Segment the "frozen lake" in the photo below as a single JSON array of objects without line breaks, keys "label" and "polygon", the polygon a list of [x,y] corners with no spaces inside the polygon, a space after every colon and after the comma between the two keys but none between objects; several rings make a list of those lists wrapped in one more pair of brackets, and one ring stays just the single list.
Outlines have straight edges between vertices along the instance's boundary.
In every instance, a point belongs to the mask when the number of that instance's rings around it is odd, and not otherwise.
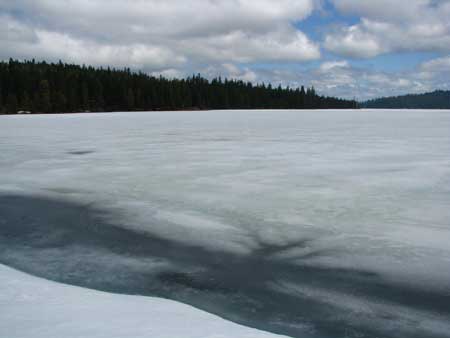
[{"label": "frozen lake", "polygon": [[0,116],[0,263],[54,281],[115,293],[158,296],[186,303],[244,325],[294,337],[403,337],[407,338],[450,337],[450,111],[246,111],[168,112],[23,116]]}]

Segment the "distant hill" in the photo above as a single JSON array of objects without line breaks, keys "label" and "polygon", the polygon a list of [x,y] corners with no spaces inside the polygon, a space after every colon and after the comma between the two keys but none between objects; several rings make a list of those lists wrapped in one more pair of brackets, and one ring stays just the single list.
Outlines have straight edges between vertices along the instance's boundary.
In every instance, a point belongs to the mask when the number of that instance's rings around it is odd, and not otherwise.
[{"label": "distant hill", "polygon": [[421,94],[414,94],[392,97],[386,97],[372,100],[361,103],[361,107],[366,108],[410,109],[450,109],[450,91],[437,90],[433,92]]}]

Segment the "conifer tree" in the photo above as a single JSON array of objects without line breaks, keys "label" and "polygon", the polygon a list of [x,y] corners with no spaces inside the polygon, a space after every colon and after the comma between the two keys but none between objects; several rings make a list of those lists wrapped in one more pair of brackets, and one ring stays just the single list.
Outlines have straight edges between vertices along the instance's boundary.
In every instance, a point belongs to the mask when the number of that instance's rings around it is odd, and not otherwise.
[{"label": "conifer tree", "polygon": [[22,110],[26,111],[30,111],[34,110],[32,108],[31,100],[27,91],[24,91],[21,97],[19,105],[19,109]]},{"label": "conifer tree", "polygon": [[91,110],[90,109],[90,101],[89,90],[88,86],[86,82],[83,82],[82,85],[81,90],[82,106],[82,110],[87,111]]},{"label": "conifer tree", "polygon": [[3,100],[2,88],[0,85],[0,114],[4,113]]},{"label": "conifer tree", "polygon": [[135,98],[134,93],[132,89],[133,88],[129,88],[127,92],[126,101],[128,110],[134,110],[135,108]]},{"label": "conifer tree", "polygon": [[354,101],[318,96],[314,88],[284,88],[280,86],[273,88],[271,84],[254,84],[237,80],[217,78],[209,81],[198,74],[181,80],[150,76],[142,73],[134,73],[129,69],[120,70],[108,68],[104,69],[60,63],[54,64],[43,62],[28,61],[20,62],[12,59],[7,62],[0,62],[0,111],[12,111],[16,109],[42,113],[59,112],[73,112],[89,110],[97,111],[181,109],[241,109],[245,108],[260,109],[288,108],[293,109],[324,108],[353,108],[358,104]]},{"label": "conifer tree", "polygon": [[45,80],[41,80],[39,84],[39,88],[37,94],[37,101],[35,104],[37,108],[38,112],[46,113],[50,113],[51,111],[51,96],[49,84],[48,80],[43,79]]},{"label": "conifer tree", "polygon": [[18,109],[18,103],[17,96],[13,93],[9,93],[7,97],[6,104],[6,109],[7,113],[12,114],[13,114],[17,113]]},{"label": "conifer tree", "polygon": [[57,91],[55,95],[54,104],[54,111],[58,113],[58,112],[62,112],[67,111],[67,101],[66,97],[62,91]]}]

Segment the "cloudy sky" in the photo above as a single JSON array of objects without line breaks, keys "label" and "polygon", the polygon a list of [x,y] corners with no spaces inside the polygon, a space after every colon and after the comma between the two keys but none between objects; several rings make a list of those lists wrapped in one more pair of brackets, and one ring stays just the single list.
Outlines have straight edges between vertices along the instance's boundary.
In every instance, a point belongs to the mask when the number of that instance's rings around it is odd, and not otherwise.
[{"label": "cloudy sky", "polygon": [[239,78],[244,80],[294,86],[313,84],[320,93],[362,100],[373,97],[413,92],[423,92],[439,88],[450,89],[450,0],[201,0],[0,0],[0,59],[15,58],[55,61],[60,60],[82,64],[125,67],[170,77],[180,77],[199,72],[208,77],[218,76]]}]

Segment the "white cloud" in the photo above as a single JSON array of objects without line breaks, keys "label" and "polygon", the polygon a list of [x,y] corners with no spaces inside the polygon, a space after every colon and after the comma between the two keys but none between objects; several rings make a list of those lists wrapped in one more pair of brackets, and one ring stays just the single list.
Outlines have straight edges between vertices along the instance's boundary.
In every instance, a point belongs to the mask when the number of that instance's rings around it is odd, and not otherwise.
[{"label": "white cloud", "polygon": [[2,15],[0,11],[0,21],[2,24],[0,30],[0,40],[2,44],[7,43],[11,43],[16,41],[20,41],[24,43],[35,43],[38,38],[34,30],[28,27],[13,19],[7,15]]},{"label": "white cloud", "polygon": [[261,79],[258,73],[247,66],[239,66],[233,63],[222,63],[224,64],[212,65],[207,67],[201,70],[202,74],[210,79],[219,77],[240,80],[247,82],[257,83],[261,81]]},{"label": "white cloud", "polygon": [[330,62],[325,62],[321,64],[320,68],[319,68],[321,72],[325,72],[329,71],[333,69],[340,68],[348,68],[349,66],[349,65],[348,61],[328,61]]},{"label": "white cloud", "polygon": [[439,82],[439,87],[443,89],[450,89],[450,55],[438,58],[425,62],[421,64],[415,76],[418,80],[422,81],[431,82]]},{"label": "white cloud", "polygon": [[186,61],[184,57],[176,54],[171,50],[163,46],[157,46],[134,43],[136,44],[125,45],[100,43],[93,40],[84,40],[62,33],[39,29],[32,30],[26,25],[8,16],[2,16],[2,22],[6,23],[7,30],[5,34],[0,34],[0,42],[2,46],[0,53],[0,57],[32,58],[36,57],[46,59],[61,59],[72,62],[96,65],[113,65],[122,67],[145,68],[158,68],[170,66],[176,66],[182,64]]},{"label": "white cloud", "polygon": [[[418,66],[413,72],[386,73],[352,67],[346,60],[323,62],[314,69],[300,69],[297,63],[320,59],[321,53],[318,45],[295,27],[295,23],[309,17],[314,10],[325,11],[324,0],[173,0],[169,1],[157,0],[0,0],[0,58],[34,58],[55,61],[59,59],[70,62],[133,68],[168,77],[182,77],[198,71],[210,78],[217,76],[230,77],[247,81],[288,86],[313,85],[323,94],[363,99],[384,95],[431,90],[435,88],[449,88],[450,68],[450,56],[441,57]],[[339,55],[355,58],[369,58],[386,53],[402,51],[438,51],[442,56],[450,53],[450,0],[395,0],[364,1],[358,0],[330,0],[341,13],[360,16],[358,24],[334,26],[324,38],[324,47]],[[271,63],[270,67],[256,67],[256,63]],[[280,65],[289,62],[288,66]]]},{"label": "white cloud", "polygon": [[169,79],[180,79],[184,77],[185,77],[186,74],[182,71],[178,69],[174,68],[167,68],[169,69],[164,69],[160,71],[150,73],[152,74],[150,75],[157,77],[162,76]]},{"label": "white cloud", "polygon": [[424,71],[431,72],[450,72],[450,56],[446,56],[440,58],[434,59],[426,62],[421,65],[421,69]]},{"label": "white cloud", "polygon": [[193,38],[181,43],[180,47],[186,53],[193,56],[197,59],[201,59],[217,61],[250,62],[261,60],[268,61],[304,61],[316,59],[320,57],[320,53],[317,47],[301,32],[289,27],[282,27],[265,34],[258,34],[241,31],[235,31],[218,36],[203,38]]},{"label": "white cloud", "polygon": [[378,38],[365,30],[364,27],[371,23],[367,20],[363,19],[361,24],[343,28],[341,28],[338,32],[325,36],[324,47],[340,55],[356,58],[371,58],[386,51],[378,39]]},{"label": "white cloud", "polygon": [[302,61],[320,58],[320,48],[294,27],[293,22],[302,20],[311,14],[314,8],[314,0],[258,0],[195,0],[191,1],[175,0],[170,1],[152,0],[66,0],[62,1],[42,0],[0,0],[0,11],[7,20],[7,25],[0,26],[1,57],[15,56],[22,58],[39,57],[97,64],[131,65],[155,70],[172,67],[182,62],[225,62]]},{"label": "white cloud", "polygon": [[[302,85],[308,86],[314,86],[319,94],[324,95],[341,97],[351,99],[355,98],[361,101],[384,96],[401,95],[411,93],[421,93],[439,89],[445,89],[450,90],[450,56],[444,57],[425,62],[408,71],[386,72],[361,68],[353,66],[346,60],[338,60],[324,62],[316,67],[309,69],[299,69],[295,72],[291,69],[251,69],[258,82],[272,83],[275,87],[280,84],[283,86],[298,87]],[[229,75],[240,74],[246,70],[234,65],[230,65],[221,68],[221,75]],[[208,74],[217,74],[211,68]]]},{"label": "white cloud", "polygon": [[343,13],[360,15],[361,16],[369,17],[376,20],[392,20],[394,21],[415,19],[418,15],[419,11],[427,7],[427,5],[431,3],[429,0],[394,0],[396,1],[388,0],[366,1],[356,0],[332,0],[336,8]]},{"label": "white cloud", "polygon": [[325,48],[340,55],[357,58],[368,58],[389,52],[418,51],[429,51],[446,52],[450,51],[450,0],[401,0],[393,1],[387,0],[371,1],[349,0],[332,0],[338,10],[346,14],[361,15],[361,20],[357,24],[343,27],[326,35],[324,42]]},{"label": "white cloud", "polygon": [[[311,74],[312,82],[318,90],[328,95],[335,95],[350,98],[355,97],[360,100],[370,99],[382,96],[386,96],[401,95],[411,93],[421,93],[438,89],[450,89],[450,56],[422,63],[415,68],[408,71],[389,72],[384,72],[353,67],[332,67],[327,72],[319,71],[315,71]],[[427,72],[427,76],[422,75]]]}]

